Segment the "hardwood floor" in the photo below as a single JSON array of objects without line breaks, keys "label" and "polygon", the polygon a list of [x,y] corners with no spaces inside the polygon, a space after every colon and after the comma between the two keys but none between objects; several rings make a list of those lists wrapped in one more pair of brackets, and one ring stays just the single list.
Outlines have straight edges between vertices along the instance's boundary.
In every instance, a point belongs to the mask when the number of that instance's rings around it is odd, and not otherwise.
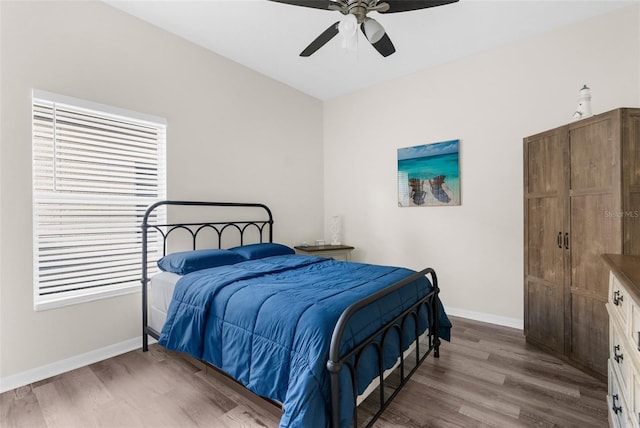
[{"label": "hardwood floor", "polygon": [[[439,359],[428,358],[374,426],[379,427],[607,427],[606,384],[525,343],[522,331],[453,317],[452,343],[443,342]],[[5,393],[0,395],[0,427],[49,427],[277,427],[281,411],[276,406],[247,392],[230,380],[195,361],[153,345],[148,353],[135,351]]]}]

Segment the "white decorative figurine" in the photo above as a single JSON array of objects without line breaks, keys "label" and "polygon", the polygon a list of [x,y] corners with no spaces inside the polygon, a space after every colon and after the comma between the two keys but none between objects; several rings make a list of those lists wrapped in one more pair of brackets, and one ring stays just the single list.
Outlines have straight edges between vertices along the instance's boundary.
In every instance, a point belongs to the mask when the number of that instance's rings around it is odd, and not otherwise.
[{"label": "white decorative figurine", "polygon": [[591,103],[591,97],[590,88],[585,85],[579,90],[577,111],[573,115],[573,120],[577,120],[585,118],[592,116]]}]

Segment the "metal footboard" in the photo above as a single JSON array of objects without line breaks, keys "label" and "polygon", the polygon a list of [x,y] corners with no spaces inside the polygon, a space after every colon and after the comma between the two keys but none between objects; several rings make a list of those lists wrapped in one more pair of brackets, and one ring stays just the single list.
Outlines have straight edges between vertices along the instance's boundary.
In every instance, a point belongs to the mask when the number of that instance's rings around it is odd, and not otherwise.
[{"label": "metal footboard", "polygon": [[[352,423],[354,427],[358,427],[358,413],[356,409],[357,391],[357,374],[360,358],[368,347],[374,347],[377,352],[378,359],[379,395],[379,406],[377,411],[365,426],[370,428],[425,359],[432,351],[435,358],[439,357],[440,339],[438,335],[439,323],[439,316],[438,297],[439,291],[436,273],[432,268],[427,268],[349,306],[341,315],[333,332],[330,348],[329,359],[326,366],[330,373],[331,383],[331,419],[332,427],[336,428],[340,426],[340,373],[345,366],[349,369],[352,382],[352,389],[354,408]],[[417,301],[403,312],[373,333],[366,339],[349,351],[343,354],[341,348],[342,338],[351,318],[361,309],[397,290],[426,275],[430,275],[433,288],[429,293]],[[386,339],[391,331],[398,331],[400,343],[399,350],[400,363],[398,368],[400,372],[400,382],[394,389],[393,393],[385,398],[384,353]],[[411,317],[414,321],[415,363],[409,372],[405,376],[405,365],[403,335],[406,323]],[[422,306],[427,306],[428,338],[428,349],[421,356],[420,349],[419,316]],[[355,363],[350,362],[355,359]]]}]

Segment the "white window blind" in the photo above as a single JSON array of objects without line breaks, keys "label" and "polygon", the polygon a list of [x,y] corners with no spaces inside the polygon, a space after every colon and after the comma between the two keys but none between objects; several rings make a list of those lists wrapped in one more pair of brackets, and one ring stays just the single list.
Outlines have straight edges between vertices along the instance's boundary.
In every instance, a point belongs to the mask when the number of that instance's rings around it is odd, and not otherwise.
[{"label": "white window blind", "polygon": [[[165,149],[166,121],[136,113],[40,91],[33,91],[33,160],[35,308],[43,309],[136,291],[140,288],[141,270],[141,222],[147,206],[166,197]],[[156,260],[162,251],[161,242],[151,241],[149,245],[151,260]],[[165,211],[160,210],[152,221],[164,222]]]}]

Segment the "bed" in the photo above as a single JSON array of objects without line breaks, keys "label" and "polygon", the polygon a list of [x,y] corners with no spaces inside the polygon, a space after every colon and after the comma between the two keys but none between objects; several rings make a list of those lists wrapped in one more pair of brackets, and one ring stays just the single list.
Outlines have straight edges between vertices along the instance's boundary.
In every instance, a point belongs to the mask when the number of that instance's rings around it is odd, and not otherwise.
[{"label": "bed", "polygon": [[[296,255],[290,247],[273,242],[273,217],[270,209],[262,204],[179,201],[161,201],[148,208],[142,223],[142,288],[143,350],[147,351],[150,336],[168,349],[186,353],[215,367],[256,394],[281,404],[283,412],[280,427],[371,426],[429,354],[438,357],[441,338],[449,340],[451,325],[441,305],[436,273],[431,267],[418,272],[403,268],[333,260],[321,257]],[[251,214],[241,220],[192,221],[158,222],[157,211],[168,208],[194,210],[203,208],[245,210]],[[169,239],[181,234],[188,236],[189,250],[172,252]],[[161,260],[150,260],[150,242],[161,245]],[[149,275],[156,262],[163,271]],[[209,239],[201,239],[206,232]]]}]

